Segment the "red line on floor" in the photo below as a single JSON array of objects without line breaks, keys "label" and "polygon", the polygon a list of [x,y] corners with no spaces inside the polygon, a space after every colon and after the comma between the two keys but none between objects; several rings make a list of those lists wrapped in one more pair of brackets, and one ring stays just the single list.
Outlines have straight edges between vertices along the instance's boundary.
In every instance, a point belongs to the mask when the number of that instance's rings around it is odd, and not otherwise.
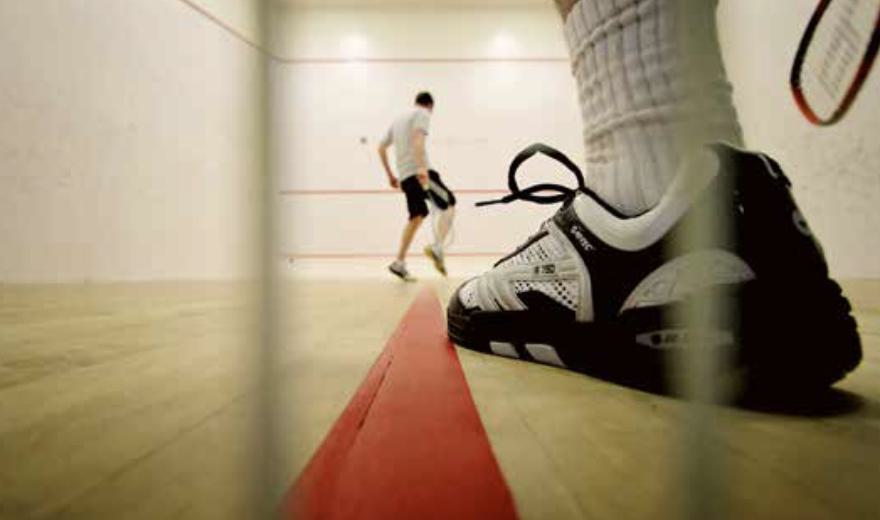
[{"label": "red line on floor", "polygon": [[359,389],[285,499],[284,512],[286,517],[300,519],[471,518],[516,519],[515,507],[479,417],[455,350],[447,337],[441,306],[434,292],[426,288],[419,294]]}]

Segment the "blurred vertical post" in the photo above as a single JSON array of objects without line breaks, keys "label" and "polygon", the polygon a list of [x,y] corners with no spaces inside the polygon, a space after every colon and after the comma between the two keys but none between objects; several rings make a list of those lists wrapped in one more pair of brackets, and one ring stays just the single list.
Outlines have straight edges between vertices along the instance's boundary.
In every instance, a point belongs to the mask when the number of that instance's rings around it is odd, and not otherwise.
[{"label": "blurred vertical post", "polygon": [[[686,346],[673,369],[672,379],[677,383],[679,391],[688,401],[681,441],[681,498],[682,516],[696,519],[725,517],[725,467],[721,445],[721,431],[714,408],[724,400],[723,376],[727,360],[728,336],[719,332],[719,326],[731,311],[717,294],[705,294],[688,301],[674,320],[690,332],[685,342]],[[675,138],[676,145],[692,170],[686,179],[696,182],[714,172],[702,170],[718,168],[718,162],[711,159],[706,140],[706,120],[713,112],[713,89],[706,87],[723,75],[716,25],[716,0],[671,0],[674,10],[675,43],[682,52],[682,76],[685,108]],[[676,246],[683,253],[711,241],[706,239],[731,232],[729,223],[719,208],[710,205],[700,208]]]},{"label": "blurred vertical post", "polygon": [[256,321],[258,325],[258,340],[255,345],[255,383],[256,413],[252,500],[252,518],[273,518],[278,516],[278,508],[286,486],[280,454],[278,399],[278,376],[280,300],[280,277],[278,271],[277,164],[273,108],[276,104],[271,49],[276,36],[275,0],[253,0],[256,4],[261,47],[256,105],[259,131],[258,171],[254,172],[258,190],[256,244],[258,256]]}]

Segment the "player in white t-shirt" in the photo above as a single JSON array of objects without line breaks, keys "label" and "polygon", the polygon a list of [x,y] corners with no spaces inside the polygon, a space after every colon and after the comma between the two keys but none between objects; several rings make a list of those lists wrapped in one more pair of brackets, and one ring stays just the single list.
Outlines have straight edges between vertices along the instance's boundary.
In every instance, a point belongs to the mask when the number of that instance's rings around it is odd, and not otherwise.
[{"label": "player in white t-shirt", "polygon": [[[427,246],[424,251],[441,273],[446,274],[443,245],[451,227],[456,200],[453,193],[441,181],[439,173],[432,168],[427,155],[425,143],[430,127],[430,119],[434,105],[433,97],[427,92],[422,92],[417,95],[414,108],[396,118],[380,143],[378,151],[390,185],[394,188],[400,188],[406,195],[409,219],[404,228],[396,260],[388,267],[392,273],[405,280],[412,279],[406,267],[405,257],[414,235],[429,212],[427,202],[429,199],[439,212],[434,244]],[[399,177],[395,177],[388,160],[387,149],[393,145],[395,149],[396,164]]]}]

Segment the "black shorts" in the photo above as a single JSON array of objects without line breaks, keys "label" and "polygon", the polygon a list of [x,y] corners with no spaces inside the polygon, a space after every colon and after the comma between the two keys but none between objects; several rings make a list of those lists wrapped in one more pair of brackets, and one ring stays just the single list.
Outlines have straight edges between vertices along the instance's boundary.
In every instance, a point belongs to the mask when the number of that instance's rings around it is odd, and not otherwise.
[{"label": "black shorts", "polygon": [[456,200],[454,194],[442,181],[438,172],[429,169],[429,187],[427,191],[422,187],[415,175],[404,179],[401,184],[401,188],[406,195],[409,218],[424,217],[428,215],[427,199],[431,201],[433,205],[441,210],[445,210],[456,205]]}]

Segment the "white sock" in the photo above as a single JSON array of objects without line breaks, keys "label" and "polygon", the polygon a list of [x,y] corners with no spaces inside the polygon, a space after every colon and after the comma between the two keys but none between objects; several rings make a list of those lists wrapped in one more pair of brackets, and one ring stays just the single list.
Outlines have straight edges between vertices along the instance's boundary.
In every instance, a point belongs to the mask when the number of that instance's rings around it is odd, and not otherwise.
[{"label": "white sock", "polygon": [[[565,31],[578,90],[584,126],[587,185],[609,203],[627,215],[640,214],[656,205],[674,176],[683,154],[679,131],[686,125],[705,142],[720,141],[741,144],[741,134],[717,40],[715,20],[716,0],[581,0],[566,18]],[[696,26],[700,48],[687,56],[699,56],[699,66],[687,81],[680,36],[676,31],[676,20],[690,28]],[[686,6],[686,16],[676,16],[679,6]]]}]

